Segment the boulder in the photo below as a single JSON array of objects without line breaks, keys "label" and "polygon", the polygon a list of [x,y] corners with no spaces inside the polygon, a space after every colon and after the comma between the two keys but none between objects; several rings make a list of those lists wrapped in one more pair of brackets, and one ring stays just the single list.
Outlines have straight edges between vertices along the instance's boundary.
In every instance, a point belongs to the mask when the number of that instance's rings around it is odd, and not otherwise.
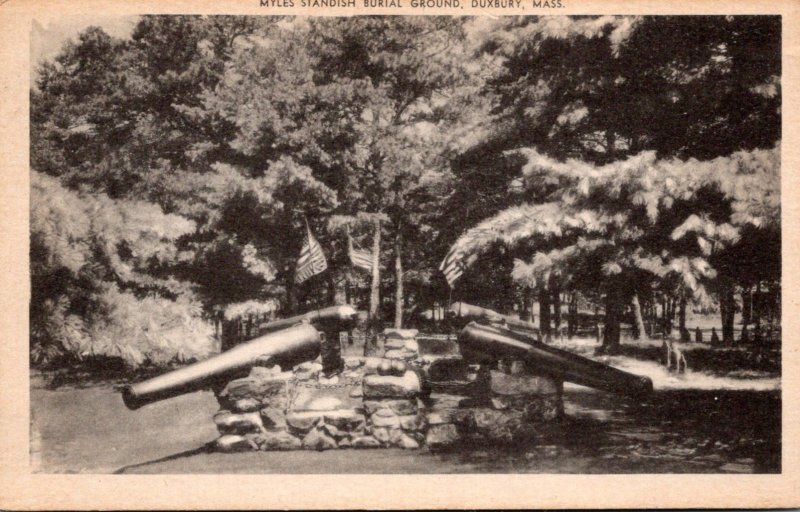
[{"label": "boulder", "polygon": [[255,442],[241,435],[224,435],[215,440],[215,449],[221,452],[228,453],[248,451],[252,451],[258,449],[258,447]]},{"label": "boulder", "polygon": [[260,450],[267,451],[283,451],[300,449],[302,445],[301,440],[284,431],[278,431],[276,432],[268,432],[260,434],[258,437],[257,443]]},{"label": "boulder", "polygon": [[352,442],[349,438],[345,437],[338,440],[337,443],[339,449],[351,448],[352,446]]},{"label": "boulder", "polygon": [[438,424],[436,425],[431,425],[427,432],[425,442],[428,447],[433,450],[443,449],[451,446],[460,440],[460,436],[454,424]]},{"label": "boulder", "polygon": [[411,371],[407,371],[402,377],[391,376],[369,375],[363,380],[364,394],[364,398],[410,398],[415,397],[421,393],[421,384],[418,375]]},{"label": "boulder", "polygon": [[352,440],[352,447],[361,449],[368,448],[378,448],[382,445],[379,441],[372,436],[360,436],[362,437],[357,437]]},{"label": "boulder", "polygon": [[492,370],[491,372],[490,387],[491,392],[497,395],[522,395],[526,394],[547,395],[557,394],[559,390],[558,382],[552,378],[544,376],[522,375],[511,375]]},{"label": "boulder", "polygon": [[322,430],[314,428],[303,438],[302,444],[303,448],[313,450],[323,451],[329,449],[335,449],[337,445],[336,441]]},{"label": "boulder", "polygon": [[359,398],[363,397],[363,387],[361,386],[354,386],[352,390],[350,392],[349,396],[353,398]]}]

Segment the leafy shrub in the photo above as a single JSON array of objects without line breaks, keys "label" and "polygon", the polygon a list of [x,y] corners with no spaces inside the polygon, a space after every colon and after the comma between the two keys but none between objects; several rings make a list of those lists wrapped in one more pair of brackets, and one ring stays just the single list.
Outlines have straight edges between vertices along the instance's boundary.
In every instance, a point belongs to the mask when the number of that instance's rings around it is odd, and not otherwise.
[{"label": "leafy shrub", "polygon": [[193,296],[190,286],[171,277],[154,277],[153,268],[165,269],[179,257],[175,242],[180,237],[194,231],[194,223],[180,216],[166,214],[156,205],[139,201],[114,201],[102,194],[78,193],[64,188],[57,179],[33,171],[31,178],[31,361],[41,365],[67,358],[79,359],[98,356],[121,359],[132,368],[145,364],[165,365],[171,361],[206,357],[213,347],[213,327],[202,320],[200,303]]}]

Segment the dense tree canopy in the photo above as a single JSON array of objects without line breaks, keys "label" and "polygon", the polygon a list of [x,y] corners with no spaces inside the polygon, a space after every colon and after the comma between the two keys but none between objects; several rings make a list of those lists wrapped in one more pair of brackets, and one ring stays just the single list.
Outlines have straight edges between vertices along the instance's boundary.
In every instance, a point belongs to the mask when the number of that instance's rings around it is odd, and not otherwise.
[{"label": "dense tree canopy", "polygon": [[[780,283],[780,18],[767,16],[689,17],[583,16],[476,18],[442,17],[369,17],[335,18],[206,16],[142,16],[128,39],[114,39],[95,26],[87,29],[40,68],[31,94],[32,238],[32,348],[37,362],[65,354],[106,354],[137,364],[200,356],[211,350],[207,318],[225,311],[228,318],[255,312],[292,312],[347,299],[368,310],[376,323],[392,320],[399,327],[435,303],[457,298],[507,310],[537,297],[542,308],[565,292],[596,302],[605,310],[609,344],[618,342],[618,323],[632,299],[646,307],[663,297],[720,307],[724,325],[732,326],[733,293]],[[293,277],[307,222],[326,253],[329,270],[298,285]],[[470,267],[451,290],[437,267],[452,246]],[[373,272],[356,272],[348,260],[352,242],[371,253]],[[124,322],[138,326],[121,335]]]}]

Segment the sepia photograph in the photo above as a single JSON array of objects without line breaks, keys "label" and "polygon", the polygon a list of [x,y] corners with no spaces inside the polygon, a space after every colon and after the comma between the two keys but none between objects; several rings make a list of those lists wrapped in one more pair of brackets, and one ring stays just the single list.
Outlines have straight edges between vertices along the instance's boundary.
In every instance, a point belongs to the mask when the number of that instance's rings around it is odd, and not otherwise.
[{"label": "sepia photograph", "polygon": [[31,23],[29,268],[30,464],[33,473],[134,474],[374,474],[495,473],[602,474],[778,474],[782,473],[781,197],[782,17],[778,15],[408,16],[84,15]]}]

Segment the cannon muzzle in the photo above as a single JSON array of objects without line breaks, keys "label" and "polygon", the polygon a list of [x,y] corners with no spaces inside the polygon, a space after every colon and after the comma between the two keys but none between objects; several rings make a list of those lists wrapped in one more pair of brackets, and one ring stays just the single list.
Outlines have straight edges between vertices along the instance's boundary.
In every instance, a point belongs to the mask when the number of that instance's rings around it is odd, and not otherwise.
[{"label": "cannon muzzle", "polygon": [[521,331],[535,335],[538,339],[539,335],[539,331],[533,323],[506,315],[501,314],[493,310],[461,302],[456,302],[451,305],[448,313],[454,317],[458,317],[473,321],[477,321],[492,324],[500,324],[505,325],[508,329]]},{"label": "cannon muzzle", "polygon": [[142,382],[127,386],[122,391],[123,402],[130,409],[137,409],[146,404],[202,389],[212,383],[234,378],[248,371],[257,360],[268,359],[268,362],[287,366],[316,358],[320,351],[320,333],[309,324],[302,324],[256,338],[210,358]]},{"label": "cannon muzzle", "polygon": [[353,328],[357,321],[357,310],[349,305],[339,305],[311,311],[298,315],[261,324],[258,329],[260,334],[264,334],[287,328],[302,322],[309,322],[322,331],[345,331]]},{"label": "cannon muzzle", "polygon": [[613,393],[636,396],[646,394],[652,391],[653,387],[651,379],[626,372],[563,350],[548,346],[508,330],[480,325],[473,322],[466,326],[461,332],[458,339],[462,354],[468,360],[484,363],[492,362],[503,357],[511,357],[524,360],[530,368],[558,379]]}]

